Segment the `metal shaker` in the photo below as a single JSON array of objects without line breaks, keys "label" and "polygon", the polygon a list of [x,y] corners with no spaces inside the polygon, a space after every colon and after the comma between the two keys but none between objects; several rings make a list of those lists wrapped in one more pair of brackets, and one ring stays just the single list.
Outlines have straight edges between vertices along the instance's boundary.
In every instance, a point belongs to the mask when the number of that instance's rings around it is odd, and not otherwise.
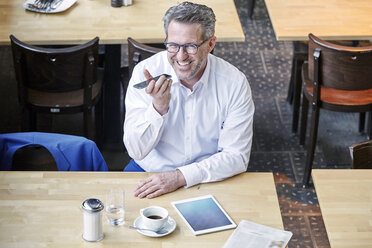
[{"label": "metal shaker", "polygon": [[102,211],[104,208],[104,204],[98,199],[91,198],[86,200],[82,203],[83,217],[83,233],[82,237],[84,240],[94,242],[102,240],[104,236],[103,234],[102,225]]},{"label": "metal shaker", "polygon": [[123,6],[127,6],[132,5],[132,0],[122,0],[122,4]]},{"label": "metal shaker", "polygon": [[112,7],[116,7],[127,6],[132,5],[132,0],[111,0],[111,5]]},{"label": "metal shaker", "polygon": [[111,0],[111,6],[114,7],[121,7],[122,5],[122,0]]}]

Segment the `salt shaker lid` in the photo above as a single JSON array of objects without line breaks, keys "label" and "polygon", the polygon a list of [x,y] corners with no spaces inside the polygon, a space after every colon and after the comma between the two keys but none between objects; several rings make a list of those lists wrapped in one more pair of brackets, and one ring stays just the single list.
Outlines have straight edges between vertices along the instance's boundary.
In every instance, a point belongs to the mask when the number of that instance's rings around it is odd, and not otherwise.
[{"label": "salt shaker lid", "polygon": [[98,212],[104,209],[104,204],[98,199],[91,198],[86,200],[85,200],[82,205],[82,209],[88,212]]}]

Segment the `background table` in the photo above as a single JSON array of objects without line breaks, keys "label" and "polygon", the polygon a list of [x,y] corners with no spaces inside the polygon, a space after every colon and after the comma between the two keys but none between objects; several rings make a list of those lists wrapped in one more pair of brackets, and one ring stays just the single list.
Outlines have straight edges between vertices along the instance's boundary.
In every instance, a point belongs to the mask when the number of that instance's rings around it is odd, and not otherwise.
[{"label": "background table", "polygon": [[[104,117],[103,132],[97,132],[105,137],[100,137],[103,143],[107,144],[114,149],[122,146],[122,127],[120,106],[124,104],[120,102],[121,94],[120,79],[121,53],[121,44],[127,44],[127,38],[131,37],[143,43],[162,43],[165,38],[162,19],[167,9],[178,4],[179,0],[159,0],[155,1],[145,0],[135,0],[131,6],[117,8],[111,7],[111,0],[79,0],[70,8],[64,12],[51,14],[38,13],[25,10],[22,5],[26,0],[0,0],[0,45],[10,45],[9,35],[12,34],[22,41],[32,44],[61,45],[72,44],[78,44],[86,42],[97,36],[100,38],[100,44],[105,44],[104,97],[103,95]],[[242,28],[233,0],[200,0],[195,2],[207,5],[213,9],[217,18],[216,29],[217,41],[244,41],[245,37]]]},{"label": "background table", "polygon": [[330,40],[368,40],[372,39],[372,5],[370,0],[313,0],[309,1],[305,0],[265,0],[266,5],[276,36],[277,40],[288,40],[292,41],[301,40],[308,40],[308,34],[311,33],[323,39]]},{"label": "background table", "polygon": [[312,175],[322,214],[330,243],[332,248],[372,247],[372,170],[321,170],[317,169],[312,171]]},{"label": "background table", "polygon": [[[165,37],[162,19],[167,9],[177,4],[181,1],[175,0],[159,0],[155,1],[141,0],[134,0],[132,6],[116,8],[110,6],[111,0],[79,0],[69,9],[64,12],[51,14],[38,13],[25,10],[22,5],[25,0],[0,0],[0,44],[10,44],[9,35],[12,34],[22,41],[34,44],[76,44],[85,42],[99,35],[101,44],[123,44],[127,43],[127,38],[131,37],[141,42],[152,43],[159,43],[163,42]],[[244,35],[233,0],[200,0],[195,2],[204,4],[212,8],[215,12],[217,21],[216,26],[216,35],[219,41],[244,41]]]},{"label": "background table", "polygon": [[[237,224],[243,219],[277,228],[283,229],[280,211],[272,173],[244,173],[224,181],[215,183],[202,184],[187,189],[183,188],[171,193],[152,199],[141,199],[133,197],[132,193],[139,180],[148,177],[149,173],[99,172],[0,172],[0,247],[119,247],[146,247],[209,248],[221,247],[234,230],[229,230],[198,236],[194,236],[170,204],[171,201],[212,194]],[[104,239],[97,243],[91,243],[81,240],[83,214],[80,208],[83,201],[88,198],[93,197],[104,200],[105,191],[110,187],[119,185],[126,190],[125,202],[126,212],[124,225],[118,227],[110,226],[104,218],[103,221]],[[139,209],[152,205],[158,205],[167,208],[171,217],[175,219],[177,226],[175,231],[170,235],[160,238],[150,238],[128,228],[139,215]]]}]

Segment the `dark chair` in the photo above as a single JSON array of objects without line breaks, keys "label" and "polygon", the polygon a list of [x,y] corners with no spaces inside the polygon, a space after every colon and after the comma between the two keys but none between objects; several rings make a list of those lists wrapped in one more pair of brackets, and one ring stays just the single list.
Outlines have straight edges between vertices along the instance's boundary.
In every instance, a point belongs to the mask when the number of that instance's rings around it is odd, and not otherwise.
[{"label": "dark chair", "polygon": [[[308,106],[310,101],[312,110],[310,130],[310,138],[307,150],[307,155],[303,181],[304,186],[308,185],[311,173],[312,166],[317,138],[319,114],[321,108],[333,111],[344,112],[372,112],[372,46],[364,47],[351,47],[338,45],[324,41],[309,33],[309,62],[303,64],[302,69],[303,93],[303,97],[301,118],[300,143],[304,144],[306,133]],[[369,137],[371,137],[372,128],[369,128]],[[371,120],[369,120],[368,124],[372,124]],[[370,119],[372,115],[369,114]]]},{"label": "dark chair", "polygon": [[155,47],[140,43],[133,39],[129,37],[127,40],[128,42],[128,59],[129,73],[129,77],[131,77],[134,66],[141,61],[157,53],[165,50],[165,48],[163,49],[156,47]]},{"label": "dark chair", "polygon": [[[37,113],[60,114],[84,113],[84,135],[88,138],[95,140],[95,123],[93,119],[93,110],[99,99],[101,94],[102,82],[99,78],[97,70],[98,60],[98,37],[82,45],[72,46],[60,48],[48,48],[28,45],[20,41],[12,35],[10,36],[16,77],[18,84],[18,94],[22,112],[22,130],[28,131],[29,130],[33,131],[37,130]],[[100,117],[96,115],[96,120]]]},{"label": "dark chair", "polygon": [[370,140],[368,141],[362,142],[354,144],[349,147],[350,151],[351,159],[351,165],[353,169],[372,169],[372,141]]},{"label": "dark chair", "polygon": [[[292,106],[292,132],[296,133],[298,129],[299,116],[301,100],[301,91],[302,87],[301,70],[302,64],[307,61],[308,55],[308,46],[307,42],[303,41],[293,41],[293,50],[292,65],[290,81],[287,96],[287,100]],[[359,41],[335,41],[331,42],[341,45],[349,46],[360,46]],[[365,124],[365,113],[360,113],[359,132],[363,132]]]}]

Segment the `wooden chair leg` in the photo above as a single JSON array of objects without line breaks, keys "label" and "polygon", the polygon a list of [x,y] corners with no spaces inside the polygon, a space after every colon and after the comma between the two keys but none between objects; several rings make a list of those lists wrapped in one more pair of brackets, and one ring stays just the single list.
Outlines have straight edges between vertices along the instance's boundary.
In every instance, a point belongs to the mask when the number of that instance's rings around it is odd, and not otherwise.
[{"label": "wooden chair leg", "polygon": [[84,136],[89,139],[95,141],[94,127],[93,112],[93,108],[87,109],[89,110],[84,111]]},{"label": "wooden chair leg", "polygon": [[31,109],[29,109],[29,121],[30,125],[29,127],[29,131],[36,131],[37,129],[37,115],[35,111]]},{"label": "wooden chair leg", "polygon": [[103,133],[104,127],[103,128],[104,120],[104,116],[103,99],[101,98],[94,108],[95,112],[94,117],[95,115],[95,129],[96,137],[95,135],[96,141],[96,143],[99,148],[102,148],[104,140],[104,131]]},{"label": "wooden chair leg", "polygon": [[287,96],[287,99],[286,99],[291,105],[293,102],[294,85],[295,75],[295,64],[296,62],[295,55],[293,55],[292,63],[291,74],[289,84]]},{"label": "wooden chair leg", "polygon": [[369,113],[368,111],[368,115],[367,128],[369,130],[367,130],[369,137],[368,136],[369,140],[372,140],[372,111],[370,111]]},{"label": "wooden chair leg", "polygon": [[303,187],[307,187],[309,185],[310,175],[311,177],[312,166],[317,139],[318,128],[319,120],[319,108],[317,108],[312,110],[311,122],[310,137],[310,138],[307,150],[306,163],[304,173],[303,182]]},{"label": "wooden chair leg", "polygon": [[304,145],[305,143],[306,134],[307,124],[308,110],[309,102],[307,98],[303,94],[302,101],[302,107],[301,118],[300,135],[300,145]]},{"label": "wooden chair leg", "polygon": [[295,133],[297,132],[299,119],[299,112],[300,104],[302,80],[301,79],[301,72],[302,62],[304,62],[297,59],[296,59],[294,67],[295,67],[294,72],[293,93],[293,107],[292,126],[292,132]]},{"label": "wooden chair leg", "polygon": [[255,0],[248,0],[248,17],[251,21],[253,13],[254,12]]},{"label": "wooden chair leg", "polygon": [[364,131],[365,123],[365,118],[366,114],[365,112],[361,112],[360,114],[359,121],[359,132],[363,132]]},{"label": "wooden chair leg", "polygon": [[25,107],[21,106],[21,131],[24,132],[29,131],[29,124],[30,126],[29,120],[30,116],[29,118],[29,113],[27,109]]}]

